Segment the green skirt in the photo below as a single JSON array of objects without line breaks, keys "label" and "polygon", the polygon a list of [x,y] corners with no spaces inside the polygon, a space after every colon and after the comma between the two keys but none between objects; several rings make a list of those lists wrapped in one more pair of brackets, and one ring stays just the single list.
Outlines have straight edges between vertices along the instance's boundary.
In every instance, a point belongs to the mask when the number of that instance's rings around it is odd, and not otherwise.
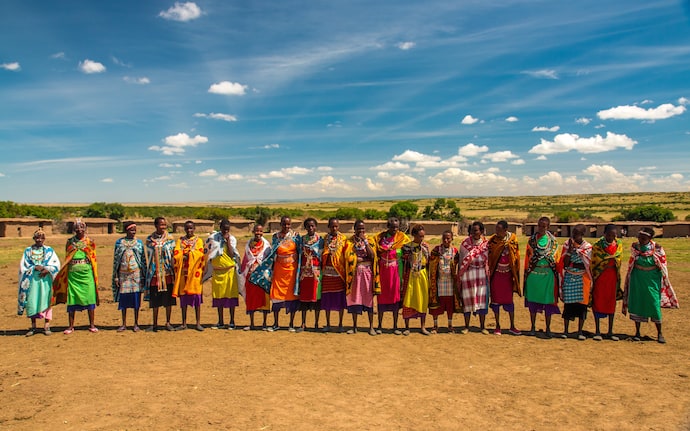
[{"label": "green skirt", "polygon": [[539,304],[553,304],[557,301],[554,295],[555,279],[555,275],[550,267],[535,267],[526,278],[525,285],[525,297],[527,301]]},{"label": "green skirt", "polygon": [[628,309],[629,313],[640,317],[644,317],[661,320],[660,296],[662,279],[660,270],[640,270],[634,267],[630,276],[628,303]]},{"label": "green skirt", "polygon": [[67,305],[79,305],[86,306],[96,304],[96,289],[93,272],[91,265],[82,263],[74,265],[69,269],[68,278],[68,286]]}]

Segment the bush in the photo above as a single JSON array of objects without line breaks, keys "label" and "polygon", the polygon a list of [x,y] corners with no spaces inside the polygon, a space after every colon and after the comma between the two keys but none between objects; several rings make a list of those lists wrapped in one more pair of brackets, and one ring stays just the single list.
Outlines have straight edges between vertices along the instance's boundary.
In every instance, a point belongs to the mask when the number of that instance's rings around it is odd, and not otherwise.
[{"label": "bush", "polygon": [[644,205],[642,206],[638,206],[628,211],[623,211],[623,215],[627,221],[643,221],[664,222],[677,219],[671,210],[654,205]]},{"label": "bush", "polygon": [[417,214],[419,206],[410,201],[402,201],[396,203],[391,206],[388,213],[388,217],[396,217],[401,220],[411,220],[415,218]]},{"label": "bush", "polygon": [[349,207],[345,207],[343,208],[338,208],[335,213],[335,217],[341,220],[352,220],[361,219],[365,218],[365,212],[359,208]]},{"label": "bush", "polygon": [[567,223],[576,221],[580,220],[580,216],[576,211],[568,210],[563,210],[565,211],[560,211],[555,213],[555,217],[557,221],[563,223]]},{"label": "bush", "polygon": [[364,212],[364,219],[371,220],[386,220],[388,214],[384,211],[382,211],[374,209],[366,209]]}]

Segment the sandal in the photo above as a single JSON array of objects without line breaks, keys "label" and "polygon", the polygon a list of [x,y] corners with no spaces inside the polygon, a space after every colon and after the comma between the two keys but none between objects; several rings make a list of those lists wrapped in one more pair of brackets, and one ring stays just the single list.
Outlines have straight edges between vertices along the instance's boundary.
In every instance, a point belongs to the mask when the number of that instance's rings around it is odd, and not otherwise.
[{"label": "sandal", "polygon": [[402,335],[407,336],[411,335],[410,334],[410,331],[407,329],[403,331],[402,334]]},{"label": "sandal", "polygon": [[376,336],[377,334],[377,333],[374,329],[370,329],[368,333],[371,336]]},{"label": "sandal", "polygon": [[98,333],[99,331],[97,327],[91,327],[87,330],[89,330],[89,332],[94,333]]},{"label": "sandal", "polygon": [[126,326],[122,325],[124,326],[120,326],[117,330],[117,332],[122,332],[126,331],[127,327],[126,329]]},{"label": "sandal", "polygon": [[33,336],[35,334],[35,330],[33,329],[29,329],[25,335],[27,337]]},{"label": "sandal", "polygon": [[48,336],[52,334],[52,332],[50,328],[45,328],[44,331],[44,335]]},{"label": "sandal", "polygon": [[68,335],[73,333],[74,332],[74,328],[68,328],[63,331],[63,334]]}]

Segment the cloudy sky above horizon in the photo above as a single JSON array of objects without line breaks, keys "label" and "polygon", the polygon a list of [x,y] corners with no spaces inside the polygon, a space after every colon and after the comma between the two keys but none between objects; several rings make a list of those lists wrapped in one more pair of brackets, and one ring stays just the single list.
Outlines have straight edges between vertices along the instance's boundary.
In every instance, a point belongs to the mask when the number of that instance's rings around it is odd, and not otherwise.
[{"label": "cloudy sky above horizon", "polygon": [[398,1],[298,2],[293,0],[250,2],[212,0],[189,2],[124,0],[119,2],[7,0],[0,23],[0,141],[5,151],[0,163],[1,200],[20,202],[179,202],[183,201],[393,197],[398,196],[536,195],[577,193],[690,190],[690,1],[598,1],[560,2],[529,0],[497,1]]}]

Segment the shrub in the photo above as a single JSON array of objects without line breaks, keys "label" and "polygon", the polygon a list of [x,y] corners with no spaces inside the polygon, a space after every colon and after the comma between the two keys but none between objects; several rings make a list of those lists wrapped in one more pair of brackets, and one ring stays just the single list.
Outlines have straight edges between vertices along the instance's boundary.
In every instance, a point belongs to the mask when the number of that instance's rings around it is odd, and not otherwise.
[{"label": "shrub", "polygon": [[388,212],[388,217],[396,217],[401,220],[410,220],[415,218],[417,214],[419,206],[410,201],[402,201],[396,203],[391,206]]},{"label": "shrub", "polygon": [[643,221],[664,222],[672,220],[675,220],[675,216],[671,210],[654,205],[641,205],[643,206],[638,206],[628,211],[623,211],[623,215],[627,221]]}]

